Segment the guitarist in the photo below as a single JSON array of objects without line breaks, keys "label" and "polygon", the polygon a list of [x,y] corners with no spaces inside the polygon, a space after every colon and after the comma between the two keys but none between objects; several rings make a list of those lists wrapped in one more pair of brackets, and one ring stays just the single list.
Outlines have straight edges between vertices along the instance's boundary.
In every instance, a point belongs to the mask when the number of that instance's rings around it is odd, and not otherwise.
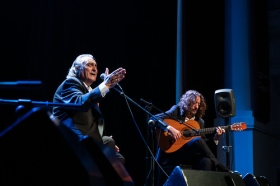
[{"label": "guitarist", "polygon": [[[205,135],[198,136],[193,138],[188,142],[180,148],[174,152],[168,153],[160,149],[160,156],[159,161],[161,164],[176,165],[192,165],[193,169],[197,170],[214,171],[229,172],[233,172],[227,168],[220,163],[219,162],[211,151],[207,144],[210,142],[217,144],[220,137],[225,131],[219,127],[216,128],[216,133],[213,139],[207,139]],[[164,122],[157,122],[166,119],[173,119],[181,123],[181,124],[185,123],[189,120],[195,120],[199,124],[200,128],[204,128],[204,121],[202,118],[204,115],[207,107],[206,102],[202,94],[195,90],[189,90],[184,94],[182,96],[178,104],[171,107],[172,108],[164,113],[160,113],[154,116],[159,120],[151,118],[150,122],[155,124],[162,132],[167,131],[176,141],[182,137],[182,133],[178,130],[172,126]]]}]

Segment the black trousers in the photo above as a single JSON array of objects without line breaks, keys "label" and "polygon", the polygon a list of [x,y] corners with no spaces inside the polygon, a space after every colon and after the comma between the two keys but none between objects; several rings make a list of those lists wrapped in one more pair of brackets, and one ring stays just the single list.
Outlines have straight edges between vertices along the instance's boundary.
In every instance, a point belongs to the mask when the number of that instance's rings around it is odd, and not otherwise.
[{"label": "black trousers", "polygon": [[[104,136],[102,137],[103,143],[104,144],[111,148],[115,151],[115,143],[114,139],[108,136]],[[125,158],[118,152],[116,152],[116,155],[119,160],[120,160],[123,165],[125,164]]]},{"label": "black trousers", "polygon": [[218,161],[212,152],[209,147],[203,139],[199,137],[193,139],[187,143],[178,150],[172,153],[167,153],[163,152],[162,151],[159,160],[161,164],[172,165],[192,165],[194,170],[195,169],[200,170],[215,171],[216,167],[219,163]]}]

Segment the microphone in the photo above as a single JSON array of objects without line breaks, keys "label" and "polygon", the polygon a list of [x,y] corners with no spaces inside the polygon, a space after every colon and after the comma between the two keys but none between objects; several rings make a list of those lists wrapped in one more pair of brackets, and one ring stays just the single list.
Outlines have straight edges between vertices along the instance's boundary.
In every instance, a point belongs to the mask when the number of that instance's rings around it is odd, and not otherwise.
[{"label": "microphone", "polygon": [[161,129],[164,131],[168,131],[168,128],[166,127],[170,126],[163,121],[161,120],[154,121],[156,120],[150,119],[148,122],[149,125],[151,126],[155,126],[156,125]]},{"label": "microphone", "polygon": [[155,121],[150,119],[148,122],[148,123],[150,126],[154,126],[155,125]]},{"label": "microphone", "polygon": [[152,106],[152,103],[148,102],[141,98],[140,101],[144,102],[146,105]]},{"label": "microphone", "polygon": [[103,72],[100,76],[101,79],[104,80],[106,76],[105,72],[104,74]]}]

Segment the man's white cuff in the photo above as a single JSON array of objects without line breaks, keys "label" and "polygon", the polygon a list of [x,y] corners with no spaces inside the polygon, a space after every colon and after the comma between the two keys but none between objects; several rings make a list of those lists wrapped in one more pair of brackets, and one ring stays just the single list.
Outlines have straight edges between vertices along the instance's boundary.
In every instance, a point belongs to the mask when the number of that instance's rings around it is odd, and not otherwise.
[{"label": "man's white cuff", "polygon": [[109,91],[108,87],[105,85],[105,82],[103,82],[99,85],[99,89],[101,93],[102,97],[104,97]]}]

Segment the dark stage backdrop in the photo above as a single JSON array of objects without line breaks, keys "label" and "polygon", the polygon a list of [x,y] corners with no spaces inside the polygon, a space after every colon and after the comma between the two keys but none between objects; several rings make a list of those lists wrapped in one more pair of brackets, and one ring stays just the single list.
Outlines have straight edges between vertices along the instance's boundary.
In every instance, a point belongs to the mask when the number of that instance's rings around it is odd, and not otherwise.
[{"label": "dark stage backdrop", "polygon": [[[33,101],[52,101],[53,94],[60,83],[64,80],[70,66],[77,55],[84,53],[89,53],[95,56],[98,64],[99,74],[104,73],[106,66],[112,71],[119,67],[127,68],[126,78],[120,83],[126,95],[141,106],[146,107],[140,100],[141,98],[152,103],[158,108],[165,111],[175,104],[176,66],[176,43],[177,1],[125,0],[121,1],[81,0],[43,0],[27,1],[2,0],[0,5],[1,23],[1,68],[0,81],[35,80],[42,80],[42,87],[21,89],[9,88],[1,88],[0,99],[16,100],[21,99],[29,99]],[[189,2],[185,4],[184,32],[188,35],[183,38],[185,52],[183,70],[186,74],[184,78],[184,89],[196,89],[204,94],[209,106],[205,119],[207,126],[212,127],[215,116],[213,100],[215,90],[223,87],[223,0],[213,3],[199,1],[200,3]],[[147,136],[146,113],[130,101],[128,106],[124,97],[112,90],[100,104],[101,109],[104,115],[108,134],[113,136],[126,160],[126,168],[137,185],[144,185],[146,181],[146,147],[143,141]],[[16,120],[15,109],[17,105],[0,104],[1,111],[1,130]],[[94,86],[99,84],[102,80],[98,79]],[[154,115],[157,111],[151,110]]]}]

